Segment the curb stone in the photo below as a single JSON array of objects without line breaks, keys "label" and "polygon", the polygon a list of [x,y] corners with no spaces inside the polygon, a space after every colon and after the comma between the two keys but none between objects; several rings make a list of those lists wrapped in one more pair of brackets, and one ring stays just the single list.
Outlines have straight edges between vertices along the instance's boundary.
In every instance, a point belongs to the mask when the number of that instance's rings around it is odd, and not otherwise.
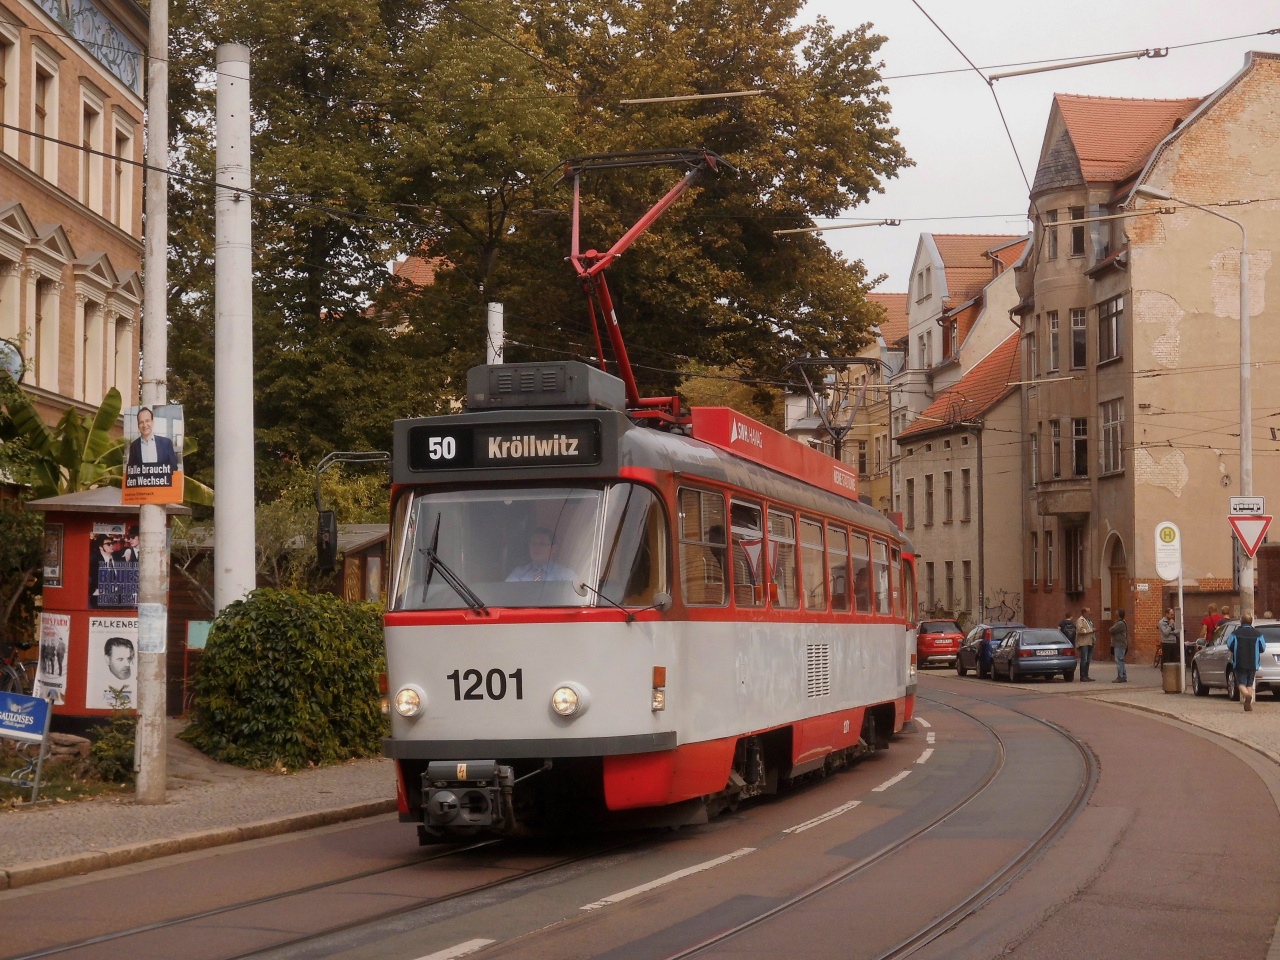
[{"label": "curb stone", "polygon": [[1149,706],[1137,704],[1120,700],[1106,699],[1099,697],[1089,697],[1097,702],[1125,707],[1159,716],[1195,727],[1232,741],[1257,753],[1274,763],[1280,766],[1280,755],[1242,738],[1194,721],[1183,715]]},{"label": "curb stone", "polygon": [[0,890],[15,889],[62,878],[183,853],[310,829],[322,826],[394,812],[398,809],[395,798],[364,802],[330,809],[263,820],[232,827],[214,828],[173,837],[139,842],[42,861],[23,863],[0,870]]}]

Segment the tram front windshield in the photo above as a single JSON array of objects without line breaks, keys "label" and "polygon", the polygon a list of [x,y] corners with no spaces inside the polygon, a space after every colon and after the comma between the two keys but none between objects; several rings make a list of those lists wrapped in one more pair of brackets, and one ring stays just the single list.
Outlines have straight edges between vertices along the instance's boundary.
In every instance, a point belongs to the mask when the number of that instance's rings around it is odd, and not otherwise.
[{"label": "tram front windshield", "polygon": [[617,604],[647,606],[656,594],[667,589],[665,517],[657,497],[646,488],[625,482],[594,487],[499,488],[425,492],[401,499],[393,521],[395,576],[391,608],[395,610],[453,609],[468,607],[467,601],[428,560],[432,552],[488,607],[581,607],[601,603],[590,589],[580,595],[575,585],[583,582]]}]

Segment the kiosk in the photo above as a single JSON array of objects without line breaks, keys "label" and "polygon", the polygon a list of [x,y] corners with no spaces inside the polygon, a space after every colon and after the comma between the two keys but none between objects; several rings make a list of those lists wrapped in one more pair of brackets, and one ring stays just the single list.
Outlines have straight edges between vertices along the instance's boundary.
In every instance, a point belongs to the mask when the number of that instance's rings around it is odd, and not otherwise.
[{"label": "kiosk", "polygon": [[[40,646],[36,682],[37,695],[55,695],[53,728],[62,732],[80,732],[110,715],[114,706],[136,707],[137,650],[138,536],[139,506],[122,504],[120,488],[104,487],[27,502],[24,507],[46,513],[43,601],[39,627]],[[191,513],[184,505],[165,506],[168,516]]]}]

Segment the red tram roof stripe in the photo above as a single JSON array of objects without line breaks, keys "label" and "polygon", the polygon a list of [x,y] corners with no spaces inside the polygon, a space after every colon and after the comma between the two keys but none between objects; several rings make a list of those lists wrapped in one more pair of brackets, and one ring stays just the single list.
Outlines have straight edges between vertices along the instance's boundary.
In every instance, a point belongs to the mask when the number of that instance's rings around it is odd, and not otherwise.
[{"label": "red tram roof stripe", "polygon": [[858,499],[856,472],[847,469],[834,458],[729,408],[719,407],[692,407],[691,412],[693,438],[820,488],[854,501]]}]

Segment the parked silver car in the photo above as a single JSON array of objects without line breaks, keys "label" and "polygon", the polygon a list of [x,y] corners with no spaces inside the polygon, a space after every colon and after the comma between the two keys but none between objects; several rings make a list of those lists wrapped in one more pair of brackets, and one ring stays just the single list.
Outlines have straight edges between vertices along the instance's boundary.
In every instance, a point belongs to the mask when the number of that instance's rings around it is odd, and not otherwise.
[{"label": "parked silver car", "polygon": [[[1234,701],[1240,699],[1227,642],[1241,622],[1237,619],[1222,620],[1202,650],[1196,653],[1191,666],[1191,686],[1197,696],[1207,696],[1212,688],[1225,688],[1230,699]],[[1280,620],[1256,620],[1253,625],[1261,632],[1266,643],[1266,652],[1261,655],[1255,679],[1255,688],[1258,692],[1269,691],[1275,698],[1280,699]]]}]

